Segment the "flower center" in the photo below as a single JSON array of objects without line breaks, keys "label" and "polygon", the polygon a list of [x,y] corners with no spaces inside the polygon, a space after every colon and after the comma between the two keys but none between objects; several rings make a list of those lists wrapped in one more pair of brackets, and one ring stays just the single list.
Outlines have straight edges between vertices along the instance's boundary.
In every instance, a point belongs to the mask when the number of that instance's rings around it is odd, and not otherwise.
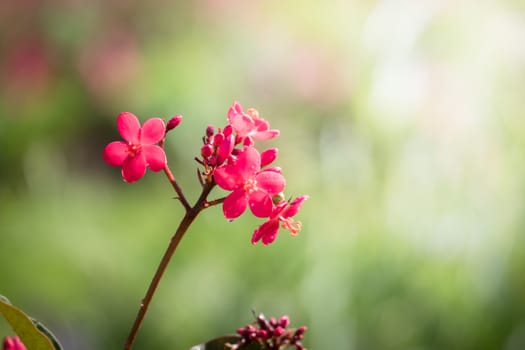
[{"label": "flower center", "polygon": [[254,193],[252,192],[258,191],[257,181],[254,179],[250,179],[246,181],[244,185],[244,190],[249,194]]},{"label": "flower center", "polygon": [[141,145],[137,145],[133,144],[130,143],[128,146],[128,151],[127,149],[128,156],[133,157],[135,157],[139,152],[140,154],[141,149]]}]

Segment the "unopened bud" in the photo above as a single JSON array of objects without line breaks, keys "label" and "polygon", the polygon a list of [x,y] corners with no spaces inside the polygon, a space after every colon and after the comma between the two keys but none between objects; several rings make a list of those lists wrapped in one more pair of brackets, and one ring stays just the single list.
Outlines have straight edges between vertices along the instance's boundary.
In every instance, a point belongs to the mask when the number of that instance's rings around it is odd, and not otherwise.
[{"label": "unopened bud", "polygon": [[285,331],[283,327],[279,326],[278,326],[274,329],[274,332],[273,333],[275,337],[279,337],[283,335]]},{"label": "unopened bud", "polygon": [[180,115],[175,115],[175,116],[171,118],[168,122],[166,126],[166,132],[171,130],[178,126],[181,122],[182,120],[182,116]]},{"label": "unopened bud", "polygon": [[257,338],[262,339],[266,339],[268,338],[268,334],[267,330],[261,329],[257,331]]},{"label": "unopened bud", "polygon": [[227,137],[228,137],[232,134],[233,130],[233,127],[230,125],[226,125],[228,126],[225,126],[223,130],[223,134]]},{"label": "unopened bud", "polygon": [[206,129],[206,136],[209,137],[213,136],[214,132],[214,126],[212,125],[208,125],[208,127]]},{"label": "unopened bud", "polygon": [[201,156],[205,159],[209,158],[213,153],[214,149],[212,148],[214,147],[209,144],[206,144],[201,147]]},{"label": "unopened bud", "polygon": [[294,336],[298,338],[299,339],[301,339],[303,334],[304,334],[307,329],[307,327],[306,326],[303,326],[299,327],[296,331]]},{"label": "unopened bud", "polygon": [[278,322],[279,326],[283,327],[284,328],[288,327],[289,323],[290,325],[290,320],[288,316],[284,315],[285,316],[280,317]]},{"label": "unopened bud", "polygon": [[270,164],[277,158],[278,150],[277,148],[271,148],[266,150],[261,153],[261,167],[263,167]]},{"label": "unopened bud", "polygon": [[217,146],[218,146],[223,142],[224,138],[224,134],[222,133],[218,133],[214,136],[213,141],[213,143]]}]

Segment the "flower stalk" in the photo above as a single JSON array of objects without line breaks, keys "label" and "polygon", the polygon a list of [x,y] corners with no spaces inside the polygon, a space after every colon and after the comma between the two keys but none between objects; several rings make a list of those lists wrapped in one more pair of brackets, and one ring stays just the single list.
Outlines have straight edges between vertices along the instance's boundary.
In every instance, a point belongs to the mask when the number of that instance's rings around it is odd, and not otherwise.
[{"label": "flower stalk", "polygon": [[[180,223],[167,248],[150,283],[146,293],[140,304],[139,310],[125,344],[124,349],[127,350],[131,349],[141,325],[150,305],[162,277],[173,255],[182,239],[190,226],[202,210],[213,205],[221,203],[216,201],[212,204],[207,201],[207,197],[215,185],[213,182],[209,181],[205,185],[202,192],[194,206],[186,208],[185,214]],[[180,188],[173,177],[167,176],[175,188]],[[188,202],[180,191],[179,198],[183,204]]]}]

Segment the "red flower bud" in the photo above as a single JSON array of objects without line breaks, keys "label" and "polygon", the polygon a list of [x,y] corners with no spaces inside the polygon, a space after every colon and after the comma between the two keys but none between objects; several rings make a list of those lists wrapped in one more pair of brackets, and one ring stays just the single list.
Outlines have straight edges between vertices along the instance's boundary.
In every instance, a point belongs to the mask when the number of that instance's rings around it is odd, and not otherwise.
[{"label": "red flower bud", "polygon": [[300,339],[307,329],[307,327],[306,326],[302,326],[298,328],[295,333],[295,337],[298,337]]},{"label": "red flower bud", "polygon": [[288,316],[284,315],[285,316],[280,317],[278,322],[279,326],[283,327],[284,328],[288,327],[289,323],[290,325],[290,320]]},{"label": "red flower bud", "polygon": [[228,126],[225,126],[223,130],[223,134],[227,137],[231,135],[233,131],[233,127],[230,125],[226,125]]},{"label": "red flower bud", "polygon": [[222,133],[218,133],[214,136],[213,141],[213,142],[215,146],[219,146],[222,142],[224,139],[224,134]]},{"label": "red flower bud", "polygon": [[278,150],[277,148],[271,148],[266,150],[261,153],[261,168],[270,164],[277,158]]},{"label": "red flower bud", "polygon": [[204,159],[208,158],[209,157],[213,154],[214,149],[212,148],[214,147],[209,144],[206,144],[201,147],[201,154]]},{"label": "red flower bud", "polygon": [[206,136],[209,137],[213,136],[214,132],[214,126],[212,125],[208,125],[208,127],[206,129]]},{"label": "red flower bud", "polygon": [[283,327],[279,326],[277,326],[274,331],[273,334],[275,337],[279,337],[283,335],[285,331]]},{"label": "red flower bud", "polygon": [[180,115],[175,115],[175,116],[171,118],[168,122],[166,126],[166,132],[171,130],[178,126],[181,122],[182,120],[182,116]]},{"label": "red flower bud", "polygon": [[264,340],[268,338],[268,334],[267,330],[261,329],[257,331],[257,338],[262,339],[260,340]]}]

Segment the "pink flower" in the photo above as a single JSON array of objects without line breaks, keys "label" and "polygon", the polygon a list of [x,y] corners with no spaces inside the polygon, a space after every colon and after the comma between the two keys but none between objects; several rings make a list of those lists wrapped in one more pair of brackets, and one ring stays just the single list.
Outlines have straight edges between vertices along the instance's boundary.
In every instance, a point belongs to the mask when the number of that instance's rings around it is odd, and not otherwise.
[{"label": "pink flower", "polygon": [[280,226],[290,231],[291,234],[295,236],[301,229],[301,221],[296,221],[292,218],[298,213],[303,202],[309,198],[305,194],[304,196],[300,196],[290,202],[284,201],[275,206],[267,221],[260,225],[254,232],[252,238],[252,244],[256,244],[260,239],[265,246],[272,243],[276,238]]},{"label": "pink flower", "polygon": [[238,102],[234,102],[228,111],[228,121],[235,131],[238,137],[242,140],[248,138],[248,140],[252,141],[252,139],[263,140],[268,140],[276,137],[280,134],[279,130],[269,130],[269,122],[259,117],[258,111],[250,107],[245,113],[242,108],[242,107]]},{"label": "pink flower", "polygon": [[153,118],[149,119],[141,126],[136,116],[128,112],[121,112],[117,119],[117,127],[120,134],[126,142],[118,141],[112,142],[105,147],[103,154],[103,158],[109,165],[116,166],[122,166],[122,177],[127,182],[135,182],[144,176],[147,166],[153,171],[158,171],[163,170],[167,162],[164,150],[156,144],[164,138],[166,128],[163,120],[159,118]]},{"label": "pink flower", "polygon": [[261,166],[261,157],[258,151],[252,147],[248,147],[240,151],[236,159],[230,158],[227,164],[216,168],[214,174],[214,178],[218,186],[229,191],[234,191],[225,198],[223,205],[223,210],[224,214],[227,219],[233,219],[239,217],[246,209],[248,205],[255,216],[260,217],[268,217],[272,212],[272,197],[282,191],[285,186],[285,179],[278,171],[260,170]]},{"label": "pink flower", "polygon": [[26,350],[25,346],[17,336],[12,337],[6,336],[4,340],[3,346],[3,350]]}]

